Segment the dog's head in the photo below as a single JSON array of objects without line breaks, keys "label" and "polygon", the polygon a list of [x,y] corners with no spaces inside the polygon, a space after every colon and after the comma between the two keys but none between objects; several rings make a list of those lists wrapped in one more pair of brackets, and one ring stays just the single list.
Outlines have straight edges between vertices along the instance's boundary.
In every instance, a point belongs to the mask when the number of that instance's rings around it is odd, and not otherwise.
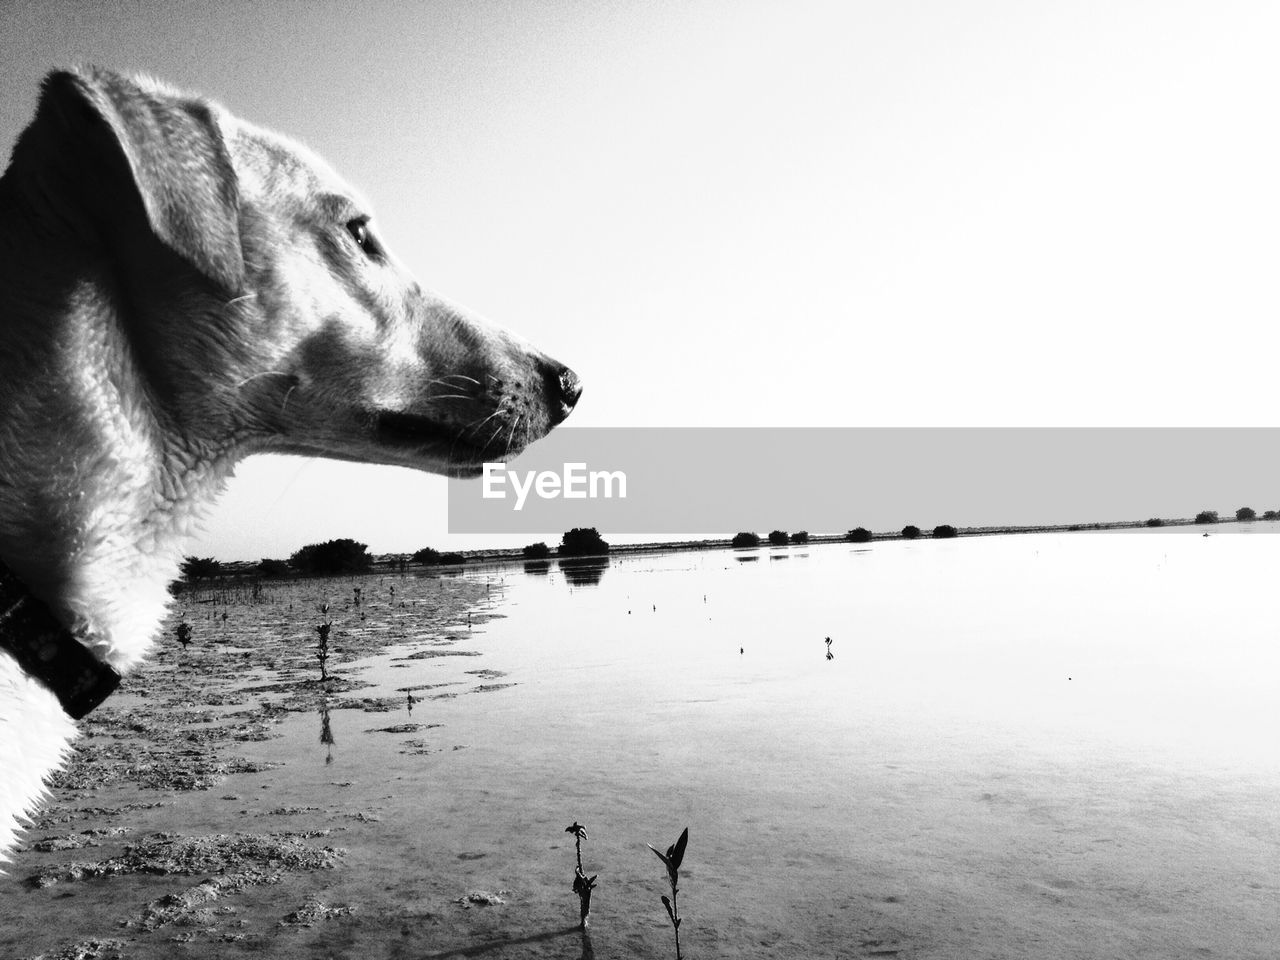
[{"label": "dog's head", "polygon": [[129,339],[158,404],[192,442],[217,442],[210,432],[225,434],[247,452],[274,451],[407,466],[453,475],[474,475],[482,462],[513,456],[567,417],[582,392],[576,374],[522,341],[422,289],[379,238],[369,205],[319,157],[293,141],[240,120],[218,106],[153,83],[89,68],[53,73],[46,80],[40,109],[80,142],[83,188],[131,312]]}]

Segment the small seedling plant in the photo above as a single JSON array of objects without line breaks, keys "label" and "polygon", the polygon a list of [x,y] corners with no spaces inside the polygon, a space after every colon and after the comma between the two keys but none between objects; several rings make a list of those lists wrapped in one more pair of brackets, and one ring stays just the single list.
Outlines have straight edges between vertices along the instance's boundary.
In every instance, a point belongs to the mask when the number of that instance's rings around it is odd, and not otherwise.
[{"label": "small seedling plant", "polygon": [[647,845],[663,862],[666,868],[671,889],[670,900],[665,894],[660,897],[672,924],[675,940],[676,960],[683,960],[680,945],[680,930],[681,920],[678,908],[678,874],[688,841],[688,828],[685,828],[676,842],[668,848],[665,854],[651,845]]},{"label": "small seedling plant", "polygon": [[178,641],[184,650],[192,641],[192,626],[183,618],[174,631]]},{"label": "small seedling plant", "polygon": [[581,845],[582,841],[588,839],[585,827],[576,821],[570,826],[565,828],[565,832],[573,834],[575,840],[576,866],[572,889],[579,898],[580,902],[580,928],[585,931],[589,925],[590,903],[592,892],[596,885],[598,875],[586,876],[582,868]]},{"label": "small seedling plant", "polygon": [[320,611],[324,619],[316,628],[319,639],[317,646],[316,657],[319,663],[322,681],[328,681],[327,668],[327,661],[330,655],[329,646],[329,636],[332,626],[332,622],[328,616],[328,603],[321,604]]}]

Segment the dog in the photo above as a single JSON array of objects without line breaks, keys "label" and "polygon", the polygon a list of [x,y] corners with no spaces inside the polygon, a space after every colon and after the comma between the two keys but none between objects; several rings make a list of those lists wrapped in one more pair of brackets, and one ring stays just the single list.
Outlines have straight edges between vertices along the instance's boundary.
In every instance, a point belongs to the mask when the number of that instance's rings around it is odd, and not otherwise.
[{"label": "dog", "polygon": [[34,811],[77,732],[73,718],[92,708],[145,653],[164,613],[186,534],[243,457],[279,453],[402,466],[453,476],[477,476],[483,463],[512,457],[566,418],[582,392],[577,375],[524,342],[419,287],[377,235],[367,202],[309,148],[234,116],[210,100],[92,66],[54,71],[44,79],[35,118],[19,136],[0,184],[0,562],[0,731],[0,858],[12,849],[21,820]]}]

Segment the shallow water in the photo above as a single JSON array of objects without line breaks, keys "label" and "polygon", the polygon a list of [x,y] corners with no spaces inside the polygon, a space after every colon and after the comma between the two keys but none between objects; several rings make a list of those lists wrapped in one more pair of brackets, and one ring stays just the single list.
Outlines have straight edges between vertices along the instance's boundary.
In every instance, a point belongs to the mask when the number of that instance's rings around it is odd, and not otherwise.
[{"label": "shallow water", "polygon": [[[603,568],[510,568],[470,574],[490,584],[470,627],[460,622],[449,645],[422,636],[334,670],[375,685],[358,696],[407,698],[391,713],[329,710],[330,745],[320,743],[325,716],[307,709],[272,725],[277,738],[237,745],[242,757],[281,767],[232,776],[207,794],[176,795],[162,816],[138,815],[137,830],[188,817],[190,832],[327,827],[346,854],[333,870],[288,877],[269,893],[243,894],[236,941],[215,924],[184,932],[183,955],[382,956],[674,956],[662,904],[666,874],[644,843],[666,848],[686,825],[691,833],[679,890],[686,957],[1273,957],[1280,924],[1280,651],[1272,606],[1279,540],[1217,533],[1012,536],[614,558]],[[589,940],[574,931],[573,845],[563,828],[576,819],[588,827],[583,866],[598,877]],[[302,929],[271,926],[306,893],[352,911]],[[363,629],[397,630],[394,606],[370,588]],[[127,944],[127,956],[159,956],[174,949],[160,932]],[[501,904],[457,903],[475,890],[496,895]],[[449,655],[404,660],[425,649]]]}]

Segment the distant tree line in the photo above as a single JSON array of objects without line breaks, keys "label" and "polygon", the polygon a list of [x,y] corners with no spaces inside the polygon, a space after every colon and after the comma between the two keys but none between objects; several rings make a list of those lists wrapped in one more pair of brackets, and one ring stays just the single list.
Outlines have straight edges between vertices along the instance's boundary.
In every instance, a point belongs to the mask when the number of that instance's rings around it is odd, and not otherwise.
[{"label": "distant tree line", "polygon": [[[1254,508],[1247,506],[1238,508],[1235,512],[1235,520],[1239,522],[1251,522],[1259,518],[1268,521],[1280,520],[1280,510],[1265,510],[1260,516]],[[1196,514],[1194,521],[1197,524],[1212,524],[1220,522],[1219,512],[1215,510],[1205,510]],[[1157,525],[1148,520],[1148,525]]]},{"label": "distant tree line", "polygon": [[457,552],[442,552],[429,547],[424,547],[411,554],[410,562],[421,565],[456,565],[465,563],[465,556]]},{"label": "distant tree line", "polygon": [[554,555],[566,558],[607,555],[610,551],[610,544],[603,539],[596,528],[573,528],[563,534],[559,546],[554,550],[544,542],[538,542],[527,545],[522,549],[522,559],[535,561],[548,559]]},{"label": "distant tree line", "polygon": [[[339,539],[315,544],[309,544],[292,554],[288,561],[265,559],[256,566],[255,573],[265,577],[282,577],[290,574],[319,575],[351,574],[367,572],[374,563],[366,545],[350,539]],[[561,558],[607,554],[610,548],[595,528],[574,528],[563,535],[557,553]],[[423,566],[461,565],[468,559],[461,553],[423,547],[409,556],[406,561]],[[213,559],[188,557],[182,563],[183,578],[188,582],[221,575],[221,564]],[[525,559],[546,559],[554,552],[545,542],[527,545],[521,552]],[[402,570],[406,559],[401,557]]]},{"label": "distant tree line", "polygon": [[[305,545],[286,560],[264,558],[253,568],[253,573],[263,578],[279,578],[294,575],[327,575],[364,573],[372,567],[373,561],[366,545],[347,538]],[[595,528],[575,528],[564,533],[556,549],[540,541],[526,545],[521,552],[525,560],[545,560],[553,556],[572,557],[607,555],[611,548]],[[224,565],[215,558],[187,556],[179,565],[183,581],[189,584],[224,576]],[[465,564],[466,556],[457,552],[442,552],[430,547],[423,547],[412,554],[408,561],[421,566]],[[787,532],[775,529],[766,536],[770,545],[807,544],[811,538],[808,531]],[[733,536],[730,544],[736,548],[757,548],[763,539],[753,531],[742,531]],[[870,529],[860,526],[847,531],[843,539],[851,543],[869,543],[876,537]],[[949,539],[959,536],[959,530],[951,524],[940,524],[931,529],[933,539]],[[1219,511],[1203,510],[1195,515],[1194,523],[1203,525],[1220,523]],[[1259,519],[1258,511],[1246,506],[1235,510],[1236,522],[1249,522]],[[913,540],[923,536],[922,528],[908,523],[898,534],[902,539]],[[1266,510],[1260,515],[1263,521],[1280,521],[1280,510]],[[1067,530],[1102,529],[1103,524],[1072,524]],[[1166,520],[1153,516],[1144,522],[1150,528],[1164,527]],[[403,556],[400,560],[402,571],[406,560]]]},{"label": "distant tree line", "polygon": [[321,543],[306,545],[291,555],[288,562],[289,566],[300,573],[311,575],[326,575],[360,573],[365,572],[372,566],[372,558],[369,554],[367,545],[348,538],[342,538]]},{"label": "distant tree line", "polygon": [[562,535],[562,539],[558,549],[558,555],[562,557],[576,557],[609,554],[610,545],[602,539],[596,528],[575,528]]},{"label": "distant tree line", "polygon": [[180,571],[183,579],[189,583],[220,576],[222,572],[222,565],[218,560],[211,558],[202,558],[190,556],[185,558],[180,565]]},{"label": "distant tree line", "polygon": [[[806,530],[790,533],[779,530],[772,530],[767,537],[768,543],[773,546],[780,546],[788,544],[807,544],[810,540],[810,535]],[[759,547],[763,541],[759,534],[751,531],[743,531],[734,535],[730,544],[736,548],[752,548]],[[845,533],[844,540],[853,543],[870,543],[874,538],[872,531],[864,527],[857,527]],[[933,527],[932,536],[937,539],[945,539],[957,537],[960,531],[954,526],[947,523]],[[899,536],[905,539],[915,539],[923,535],[922,529],[914,525],[908,525],[900,531]]]}]

